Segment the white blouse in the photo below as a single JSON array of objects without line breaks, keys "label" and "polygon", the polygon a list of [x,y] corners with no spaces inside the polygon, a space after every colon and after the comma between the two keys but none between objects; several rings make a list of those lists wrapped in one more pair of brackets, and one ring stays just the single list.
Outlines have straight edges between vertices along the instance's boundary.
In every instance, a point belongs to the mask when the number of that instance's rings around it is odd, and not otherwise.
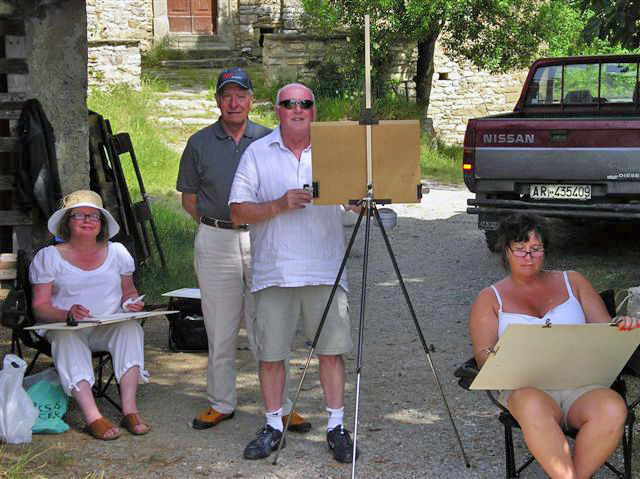
[{"label": "white blouse", "polygon": [[51,302],[54,307],[64,310],[70,309],[72,305],[79,304],[85,307],[94,315],[110,314],[121,311],[120,303],[122,298],[121,275],[127,276],[131,275],[135,269],[134,260],[122,244],[109,242],[107,256],[104,262],[98,268],[88,271],[83,270],[66,261],[54,246],[49,246],[42,249],[36,254],[30,266],[29,273],[29,279],[32,284],[44,284],[53,282]]}]

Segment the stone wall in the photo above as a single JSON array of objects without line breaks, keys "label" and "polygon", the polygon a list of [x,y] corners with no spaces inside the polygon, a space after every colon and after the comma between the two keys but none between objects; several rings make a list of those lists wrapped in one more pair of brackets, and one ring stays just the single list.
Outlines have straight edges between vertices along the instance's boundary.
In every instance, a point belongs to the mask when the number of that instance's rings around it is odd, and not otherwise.
[{"label": "stone wall", "polygon": [[235,41],[236,47],[245,53],[250,53],[255,56],[259,56],[262,48],[261,44],[264,33],[270,33],[289,34],[301,32],[300,18],[304,10],[299,0],[238,0],[238,10],[235,19]]},{"label": "stone wall", "polygon": [[[476,68],[469,62],[456,63],[445,55],[441,47],[437,46],[434,61],[434,71],[428,116],[432,121],[435,134],[446,143],[459,144],[463,142],[467,122],[470,118],[509,111],[513,109],[518,98],[527,72],[521,71],[498,75],[494,75]],[[346,35],[323,37],[304,35],[265,35],[263,54],[263,66],[266,82],[272,83],[282,80],[296,79],[303,82],[316,78],[316,69],[329,53],[334,53],[344,47]],[[398,93],[404,94],[406,89],[410,98],[415,98],[415,85],[414,81],[416,52],[411,49],[398,48],[390,76],[399,85]]]},{"label": "stone wall", "polygon": [[128,84],[135,89],[139,89],[141,85],[141,59],[140,42],[136,40],[93,40],[88,43],[88,64],[87,68],[89,80],[89,86],[100,88],[108,88],[116,84],[123,83]]},{"label": "stone wall", "polygon": [[463,142],[467,121],[471,118],[512,111],[518,99],[527,74],[527,70],[516,71],[505,74],[491,74],[487,71],[480,70],[469,62],[456,63],[446,56],[441,48],[437,47],[434,60],[435,66],[428,115],[433,121],[434,130],[441,139],[451,144]]},{"label": "stone wall", "polygon": [[153,6],[151,0],[86,0],[87,26],[88,41],[105,40],[139,40],[142,51],[147,51],[153,43]]},{"label": "stone wall", "polygon": [[281,80],[296,80],[304,83],[309,82],[317,77],[316,68],[331,55],[335,54],[346,42],[346,35],[339,34],[321,37],[312,35],[293,35],[269,34],[264,36],[263,59],[263,67],[266,83],[271,84]]},{"label": "stone wall", "polygon": [[153,0],[86,0],[87,34],[89,44],[88,65],[89,85],[107,88],[119,83],[129,83],[135,88],[140,88],[141,52],[147,51],[153,44]]}]

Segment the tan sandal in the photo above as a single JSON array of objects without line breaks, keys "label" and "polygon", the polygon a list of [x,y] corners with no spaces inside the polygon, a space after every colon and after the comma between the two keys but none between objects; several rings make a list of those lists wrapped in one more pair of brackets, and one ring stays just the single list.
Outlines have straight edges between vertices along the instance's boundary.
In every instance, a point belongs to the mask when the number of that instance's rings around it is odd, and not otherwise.
[{"label": "tan sandal", "polygon": [[[120,422],[120,426],[126,429],[130,433],[134,435],[143,435],[148,433],[151,428],[149,424],[142,421],[137,413],[131,413],[124,416]],[[147,429],[141,432],[135,429],[137,425],[142,425],[147,427]]]},{"label": "tan sandal", "polygon": [[121,436],[122,432],[118,430],[118,433],[111,436],[105,436],[107,431],[116,427],[113,423],[104,417],[100,417],[100,418],[85,426],[85,431],[89,434],[96,439],[107,441],[118,439]]}]

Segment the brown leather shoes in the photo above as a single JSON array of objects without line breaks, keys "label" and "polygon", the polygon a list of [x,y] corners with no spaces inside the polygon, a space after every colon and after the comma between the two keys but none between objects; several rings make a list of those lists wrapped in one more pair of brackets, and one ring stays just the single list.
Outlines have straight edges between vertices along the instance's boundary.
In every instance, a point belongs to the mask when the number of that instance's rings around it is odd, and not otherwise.
[{"label": "brown leather shoes", "polygon": [[225,420],[233,418],[234,412],[227,414],[221,413],[210,407],[201,413],[194,419],[192,424],[194,429],[206,429],[215,426],[221,422]]},{"label": "brown leather shoes", "polygon": [[[288,430],[300,433],[305,433],[309,431],[312,427],[311,423],[306,421],[301,415],[294,411],[291,417],[291,420],[288,427]],[[284,426],[288,420],[288,415],[282,416],[283,424]]]}]

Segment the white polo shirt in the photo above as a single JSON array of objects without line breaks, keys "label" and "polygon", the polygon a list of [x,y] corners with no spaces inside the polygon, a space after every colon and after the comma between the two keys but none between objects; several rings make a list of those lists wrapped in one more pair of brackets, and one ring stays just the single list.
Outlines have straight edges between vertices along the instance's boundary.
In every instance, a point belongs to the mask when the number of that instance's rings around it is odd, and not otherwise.
[{"label": "white polo shirt", "polygon": [[[303,209],[288,211],[263,222],[251,225],[250,230],[253,273],[251,291],[254,292],[271,286],[294,287],[313,285],[330,285],[334,283],[345,252],[345,240],[343,231],[341,206],[315,206],[310,204]],[[278,199],[290,189],[303,188],[304,184],[312,185],[311,147],[304,149],[299,162],[292,152],[284,146],[278,126],[272,133],[252,143],[242,156],[231,189],[229,203],[264,203]],[[346,269],[340,280],[340,285],[347,290]]]}]

